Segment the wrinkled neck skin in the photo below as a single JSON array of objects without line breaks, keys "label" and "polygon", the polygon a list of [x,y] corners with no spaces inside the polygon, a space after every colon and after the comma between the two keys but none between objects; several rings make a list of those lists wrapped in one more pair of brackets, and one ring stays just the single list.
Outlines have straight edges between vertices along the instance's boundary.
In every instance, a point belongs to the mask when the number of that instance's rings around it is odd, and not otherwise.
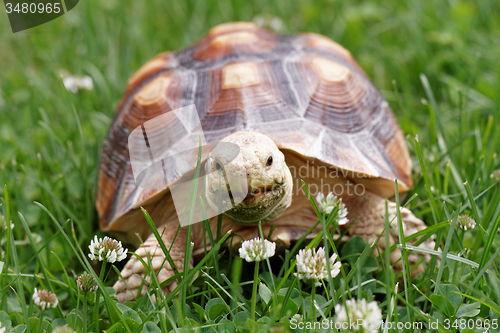
[{"label": "wrinkled neck skin", "polygon": [[[222,144],[217,145],[211,153],[206,165],[207,171],[207,197],[209,205],[216,211],[223,211],[224,216],[235,223],[243,225],[256,225],[260,222],[265,223],[274,219],[290,206],[292,199],[293,179],[283,154],[272,140],[263,134],[255,133],[237,132],[225,138],[220,142],[234,144],[230,146]],[[230,147],[238,147],[236,151]]]}]

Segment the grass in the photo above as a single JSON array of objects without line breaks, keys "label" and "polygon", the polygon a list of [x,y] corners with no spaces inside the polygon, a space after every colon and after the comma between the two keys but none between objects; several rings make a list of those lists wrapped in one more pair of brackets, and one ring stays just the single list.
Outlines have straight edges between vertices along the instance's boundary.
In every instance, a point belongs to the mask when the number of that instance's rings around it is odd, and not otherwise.
[{"label": "grass", "polygon": [[[251,278],[255,267],[229,255],[216,261],[217,248],[188,274],[180,276],[182,292],[154,303],[148,297],[123,305],[116,302],[110,287],[118,275],[108,267],[106,281],[98,279],[101,292],[99,303],[100,328],[112,332],[140,332],[181,331],[197,327],[205,331],[271,331],[290,331],[289,316],[299,313],[306,321],[333,318],[335,305],[351,298],[376,300],[387,321],[440,323],[439,332],[483,332],[476,325],[500,319],[499,250],[500,186],[489,176],[500,167],[499,151],[500,87],[500,3],[496,1],[343,1],[204,1],[149,1],[87,0],[59,19],[28,31],[12,34],[5,14],[0,14],[0,177],[1,214],[16,225],[9,233],[0,233],[4,265],[0,280],[0,321],[10,332],[37,331],[39,324],[50,331],[67,323],[80,333],[83,325],[83,295],[76,286],[76,277],[86,270],[97,279],[100,266],[88,261],[88,245],[95,234],[100,235],[94,204],[97,167],[102,143],[128,79],[145,61],[160,52],[183,48],[203,37],[211,25],[234,20],[250,20],[257,15],[282,18],[284,34],[311,31],[327,35],[348,48],[390,104],[405,134],[414,164],[414,187],[398,204],[411,206],[413,212],[430,226],[422,235],[434,234],[438,246],[425,273],[415,278],[406,272],[398,277],[382,254],[376,259],[369,254],[373,250],[356,237],[347,244],[335,243],[327,232],[301,247],[329,244],[329,252],[339,252],[343,272],[315,290],[294,278],[296,247],[260,268],[259,282]],[[62,70],[93,77],[95,89],[74,94],[66,92],[57,75]],[[34,288],[54,290],[60,305],[43,313],[43,323],[31,298]],[[478,222],[475,229],[464,231],[456,225],[460,214],[468,214]],[[95,330],[97,320],[88,312],[89,331]],[[95,309],[95,293],[88,293],[89,309]],[[401,248],[403,257],[416,249],[408,245]],[[256,320],[251,319],[251,301],[256,301]],[[258,282],[258,297],[251,299],[253,283]],[[332,223],[319,215],[319,223]],[[319,304],[311,309],[311,297]]]}]

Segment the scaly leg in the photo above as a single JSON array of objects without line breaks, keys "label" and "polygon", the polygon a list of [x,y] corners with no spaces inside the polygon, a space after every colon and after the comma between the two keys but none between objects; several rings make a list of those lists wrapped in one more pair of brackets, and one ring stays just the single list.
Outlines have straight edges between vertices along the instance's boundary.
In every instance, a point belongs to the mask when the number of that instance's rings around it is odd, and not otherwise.
[{"label": "scaly leg", "polygon": [[[348,209],[348,217],[352,224],[350,231],[350,236],[359,235],[368,243],[372,243],[383,233],[385,226],[385,199],[377,195],[367,191],[364,196],[352,196],[343,199]],[[408,236],[425,229],[426,225],[409,210],[405,208],[401,208],[401,216],[403,227],[404,235]],[[394,243],[399,243],[399,237],[397,215],[397,208],[395,202],[388,202],[388,214],[391,227],[389,234],[389,239],[391,247]],[[427,263],[430,259],[430,255],[419,253],[419,257],[414,252],[409,252],[408,259],[410,267],[418,262],[423,256]],[[396,269],[400,270],[402,268],[401,253],[400,249],[395,249],[391,254],[391,259],[392,263],[396,263]],[[435,244],[431,237],[418,246],[422,248],[433,249]],[[384,250],[386,245],[385,236],[381,236],[378,243],[379,249]],[[423,271],[423,267],[418,266],[412,273],[413,277]],[[410,243],[415,243],[415,240]],[[373,254],[378,256],[378,253]]]},{"label": "scaly leg", "polygon": [[[124,280],[120,279],[113,286],[116,291],[116,295],[119,301],[122,302],[134,300],[137,295],[141,296],[145,294],[148,288],[152,277],[146,276],[146,270],[142,263],[134,256],[132,256],[121,273]],[[147,254],[149,253],[154,271],[160,284],[175,275],[174,270],[166,259],[162,249],[155,236],[151,234],[144,243],[137,249],[136,253],[148,264]],[[167,249],[172,245],[170,255],[179,273],[183,270],[186,235],[186,228],[181,228],[173,244],[172,243],[176,234],[178,224],[170,223],[157,228]],[[178,284],[177,280],[162,288],[164,295],[170,293]],[[143,277],[146,281],[139,295],[139,289],[143,283]],[[189,267],[192,268],[192,260]]]}]

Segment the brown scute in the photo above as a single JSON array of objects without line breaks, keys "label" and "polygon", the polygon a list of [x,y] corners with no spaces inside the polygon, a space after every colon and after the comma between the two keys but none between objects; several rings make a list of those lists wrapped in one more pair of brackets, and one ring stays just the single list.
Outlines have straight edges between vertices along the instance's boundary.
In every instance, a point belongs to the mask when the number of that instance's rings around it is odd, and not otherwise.
[{"label": "brown scute", "polygon": [[269,62],[255,62],[255,69],[259,78],[259,83],[256,84],[244,85],[240,87],[223,87],[224,78],[220,74],[229,66],[234,66],[239,63],[232,63],[221,69],[215,70],[212,73],[211,87],[209,99],[210,101],[209,115],[232,110],[245,110],[272,104],[276,104],[281,102],[279,91],[274,83]]},{"label": "brown scute", "polygon": [[318,51],[322,53],[328,53],[333,55],[338,58],[343,60],[348,63],[352,66],[360,73],[367,77],[363,70],[360,68],[354,60],[350,52],[342,46],[329,38],[315,33],[302,33],[297,35],[297,40],[299,44],[307,51]]},{"label": "brown scute", "polygon": [[256,31],[261,30],[259,27],[252,22],[229,22],[231,23],[226,23],[215,26],[210,29],[207,35],[207,37],[211,37],[227,33],[229,33],[237,31]]},{"label": "brown scute", "polygon": [[[178,175],[174,166],[167,167],[162,176],[164,188],[147,190],[135,183],[129,158],[128,135],[135,129],[149,120],[172,110],[195,104],[207,143],[212,145],[228,135],[238,131],[263,133],[276,142],[279,148],[349,172],[372,191],[385,198],[394,194],[394,179],[398,179],[401,191],[406,191],[411,185],[411,161],[403,135],[387,103],[344,48],[326,37],[309,33],[296,36],[285,36],[263,30],[251,23],[237,22],[214,27],[204,39],[182,51],[162,54],[149,61],[132,77],[104,143],[98,179],[97,207],[102,228],[130,233],[148,230],[138,210],[141,205],[149,205],[148,212],[162,223],[175,217],[175,210],[170,208],[168,187],[185,175]],[[166,137],[147,137],[152,150],[157,143],[182,151],[187,142],[197,142],[200,132],[191,128],[181,121],[168,124],[157,133],[167,133]],[[145,149],[143,145],[132,149]],[[289,166],[293,166],[293,161],[287,161]]]},{"label": "brown scute", "polygon": [[[358,73],[351,71],[346,67],[333,61],[318,57],[305,56],[299,65],[299,71],[303,78],[311,99],[304,116],[333,130],[345,133],[356,133],[365,130],[370,123],[382,110],[380,106],[383,100],[375,88]],[[328,66],[339,66],[331,71]],[[331,77],[335,72],[340,76]],[[317,60],[321,61],[319,66]]]},{"label": "brown scute", "polygon": [[129,79],[127,88],[125,92],[124,97],[120,103],[116,111],[118,112],[122,110],[126,101],[132,93],[137,88],[150,77],[161,71],[167,71],[168,69],[177,67],[178,63],[177,59],[173,53],[169,52],[164,52],[154,57],[139,68],[139,70]]},{"label": "brown scute", "polygon": [[144,122],[164,113],[172,110],[167,100],[167,91],[172,79],[167,76],[161,76],[154,79],[141,88],[135,95],[131,106],[130,111],[124,119],[124,126],[132,130],[137,127],[137,120]]},{"label": "brown scute", "polygon": [[168,72],[153,79],[144,84],[133,96],[130,104],[126,111],[121,113],[120,117],[114,122],[120,122],[125,127],[132,130],[139,126],[145,122],[169,111],[183,107],[182,102],[182,97],[185,88],[189,89],[191,79],[188,74]]},{"label": "brown scute", "polygon": [[156,56],[147,62],[129,79],[128,83],[128,87],[127,91],[135,89],[143,80],[151,75],[167,68],[176,66],[176,59],[171,52],[165,52]]},{"label": "brown scute", "polygon": [[351,53],[341,45],[326,37],[315,33],[301,33],[297,35],[297,40],[298,38],[300,44],[304,47],[313,47],[322,48],[331,52],[333,52],[344,58],[348,59],[352,59]]},{"label": "brown scute", "polygon": [[275,38],[276,34],[261,29],[252,23],[240,22],[232,24],[225,24],[212,28],[206,39],[202,40],[193,47],[195,51],[193,57],[200,60],[215,60],[231,54],[239,53],[260,54],[270,53],[278,44]]},{"label": "brown scute", "polygon": [[321,57],[314,57],[311,62],[317,73],[322,80],[331,83],[338,83],[347,82],[351,76],[350,71],[347,67],[337,62]]},{"label": "brown scute", "polygon": [[242,88],[261,84],[261,81],[259,71],[255,62],[237,62],[226,65],[222,70],[222,88],[223,90],[235,88]]},{"label": "brown scute", "polygon": [[[224,78],[223,71],[229,67],[233,68],[240,62],[231,62],[224,67],[216,69],[211,72],[209,84],[210,90],[208,96],[208,108],[205,117],[202,121],[202,126],[205,131],[211,131],[220,130],[226,128],[235,128],[243,126],[250,126],[264,122],[279,121],[296,115],[284,106],[279,87],[274,84],[275,79],[270,62],[252,62],[257,73],[259,83],[255,84],[243,85],[240,87],[224,87]],[[252,80],[252,82],[257,82],[257,80]],[[241,64],[245,66],[246,62]]]}]

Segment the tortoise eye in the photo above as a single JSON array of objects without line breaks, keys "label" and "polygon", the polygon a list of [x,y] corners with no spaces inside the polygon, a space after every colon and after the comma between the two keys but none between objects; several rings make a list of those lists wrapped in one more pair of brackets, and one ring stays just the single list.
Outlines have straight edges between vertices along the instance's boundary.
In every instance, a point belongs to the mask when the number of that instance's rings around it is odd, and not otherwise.
[{"label": "tortoise eye", "polygon": [[223,169],[220,163],[218,162],[217,161],[215,166],[217,171],[222,172],[223,170]]},{"label": "tortoise eye", "polygon": [[273,162],[273,158],[272,155],[270,156],[269,157],[267,161],[266,166],[271,166]]}]

